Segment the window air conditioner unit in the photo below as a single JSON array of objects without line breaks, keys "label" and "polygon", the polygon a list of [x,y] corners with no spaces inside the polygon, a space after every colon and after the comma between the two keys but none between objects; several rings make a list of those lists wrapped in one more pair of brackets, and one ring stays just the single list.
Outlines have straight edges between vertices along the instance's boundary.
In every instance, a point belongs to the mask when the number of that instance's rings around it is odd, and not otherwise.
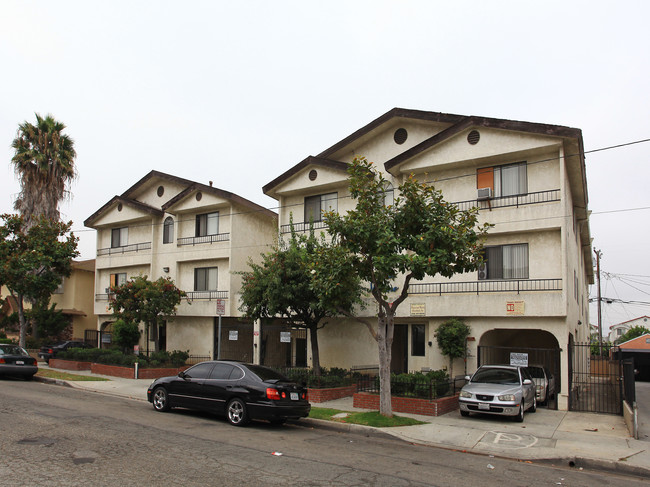
[{"label": "window air conditioner unit", "polygon": [[481,280],[486,280],[487,278],[487,265],[484,261],[479,267],[478,272],[478,279]]},{"label": "window air conditioner unit", "polygon": [[477,199],[480,200],[486,200],[492,198],[492,188],[486,187],[488,188],[479,188],[478,191],[478,195]]}]

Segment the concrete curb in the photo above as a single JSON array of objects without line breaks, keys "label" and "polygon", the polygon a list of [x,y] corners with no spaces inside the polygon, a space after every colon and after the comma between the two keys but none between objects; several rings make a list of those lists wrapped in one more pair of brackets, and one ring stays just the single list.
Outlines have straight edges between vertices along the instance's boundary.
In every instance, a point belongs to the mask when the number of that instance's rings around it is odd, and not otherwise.
[{"label": "concrete curb", "polygon": [[299,420],[291,421],[291,424],[302,427],[313,428],[334,431],[341,433],[348,433],[372,437],[388,439],[396,439],[402,441],[407,441],[388,433],[387,433],[377,428],[368,426],[332,421],[310,418],[302,418]]},{"label": "concrete curb", "polygon": [[58,379],[54,379],[50,378],[36,376],[33,376],[33,380],[39,382],[50,384],[63,386],[72,388],[72,386],[66,381]]}]

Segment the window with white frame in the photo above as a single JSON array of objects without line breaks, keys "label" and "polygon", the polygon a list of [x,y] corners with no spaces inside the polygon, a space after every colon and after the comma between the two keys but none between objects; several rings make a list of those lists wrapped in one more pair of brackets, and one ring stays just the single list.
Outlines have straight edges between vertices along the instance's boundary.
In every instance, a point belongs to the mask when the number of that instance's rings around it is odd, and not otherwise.
[{"label": "window with white frame", "polygon": [[125,284],[127,280],[127,274],[125,273],[113,273],[115,274],[110,274],[110,287],[117,287],[121,286]]},{"label": "window with white frame", "polygon": [[204,268],[194,268],[194,291],[216,291],[218,288],[218,267],[206,267]]},{"label": "window with white frame", "polygon": [[527,179],[527,162],[519,162],[517,163],[498,166],[481,168],[477,170],[477,188],[481,189],[490,187],[493,197],[503,197],[528,194]]},{"label": "window with white frame", "polygon": [[528,279],[529,274],[528,257],[528,244],[515,244],[511,245],[505,245],[484,247],[484,262],[479,270],[479,279],[482,280],[486,279],[490,280],[497,279]]},{"label": "window with white frame", "polygon": [[304,222],[318,222],[322,221],[322,216],[324,212],[333,211],[338,211],[338,193],[329,193],[320,195],[305,197],[304,204]]},{"label": "window with white frame", "polygon": [[117,228],[112,229],[111,234],[111,248],[123,247],[128,245],[128,227],[123,227]]},{"label": "window with white frame", "polygon": [[196,215],[195,232],[195,236],[199,237],[211,235],[217,235],[219,230],[219,212],[213,212],[209,213]]},{"label": "window with white frame", "polygon": [[384,185],[382,198],[383,200],[383,205],[387,207],[393,205],[394,203],[394,191],[393,186],[390,182],[386,181]]}]

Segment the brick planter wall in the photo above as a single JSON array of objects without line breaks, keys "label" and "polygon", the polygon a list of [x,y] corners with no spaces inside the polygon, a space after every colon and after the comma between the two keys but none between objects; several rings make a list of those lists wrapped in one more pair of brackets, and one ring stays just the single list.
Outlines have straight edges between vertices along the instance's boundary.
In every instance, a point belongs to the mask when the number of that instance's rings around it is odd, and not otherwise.
[{"label": "brick planter wall", "polygon": [[174,368],[139,368],[139,379],[154,379],[162,377],[172,376],[176,376],[180,372],[188,369],[191,366],[187,365],[182,367]]},{"label": "brick planter wall", "polygon": [[[422,415],[433,416],[439,416],[458,409],[458,395],[432,400],[422,399],[416,398],[392,397],[392,411],[399,412]],[[355,393],[353,397],[353,407],[377,410],[379,409],[379,395],[367,393]]]},{"label": "brick planter wall", "polygon": [[75,371],[90,370],[91,368],[91,362],[87,362],[75,361],[59,359],[52,358],[49,362],[49,366],[56,369],[71,370]]},{"label": "brick planter wall", "polygon": [[313,403],[319,403],[351,396],[356,392],[356,385],[339,387],[318,389],[312,388],[308,388],[308,400]]}]

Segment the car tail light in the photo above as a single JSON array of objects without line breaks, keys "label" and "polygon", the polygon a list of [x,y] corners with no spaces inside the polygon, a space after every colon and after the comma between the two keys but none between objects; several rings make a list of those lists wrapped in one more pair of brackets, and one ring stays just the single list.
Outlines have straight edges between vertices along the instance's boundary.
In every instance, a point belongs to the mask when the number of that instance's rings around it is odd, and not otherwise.
[{"label": "car tail light", "polygon": [[4,358],[0,358],[0,363],[4,364],[5,363],[6,363]]},{"label": "car tail light", "polygon": [[52,354],[53,353],[53,349],[49,348],[51,349],[48,349],[48,353]]},{"label": "car tail light", "polygon": [[266,397],[272,400],[280,400],[281,398],[279,393],[276,389],[272,388],[267,388],[266,391]]}]

